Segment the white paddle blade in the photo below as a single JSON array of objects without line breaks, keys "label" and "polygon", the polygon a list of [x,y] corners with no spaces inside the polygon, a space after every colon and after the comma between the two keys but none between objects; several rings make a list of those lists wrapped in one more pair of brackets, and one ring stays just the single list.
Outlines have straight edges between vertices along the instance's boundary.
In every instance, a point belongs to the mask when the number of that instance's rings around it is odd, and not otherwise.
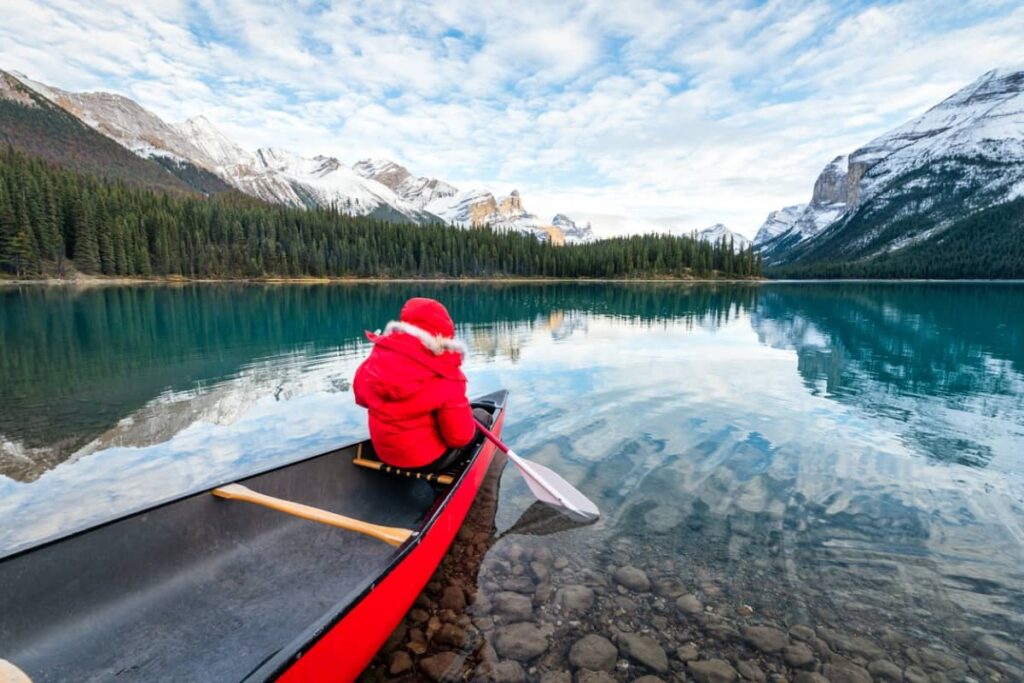
[{"label": "white paddle blade", "polygon": [[569,515],[581,521],[591,522],[599,518],[600,512],[596,505],[554,471],[533,461],[528,461],[510,451],[507,455],[523,476],[530,489],[539,500],[562,510]]}]

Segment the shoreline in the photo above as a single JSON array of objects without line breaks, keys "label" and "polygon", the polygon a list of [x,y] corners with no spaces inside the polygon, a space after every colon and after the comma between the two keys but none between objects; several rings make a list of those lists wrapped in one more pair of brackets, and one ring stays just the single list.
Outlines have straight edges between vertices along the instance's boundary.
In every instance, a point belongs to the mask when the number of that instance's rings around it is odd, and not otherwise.
[{"label": "shoreline", "polygon": [[306,277],[298,278],[227,278],[223,279],[171,277],[139,278],[124,277],[80,276],[73,278],[0,279],[0,287],[30,285],[36,286],[77,287],[141,285],[237,284],[292,285],[327,284],[406,284],[418,283],[435,284],[539,284],[592,283],[596,284],[629,283],[699,284],[714,283],[762,283],[765,279],[753,278],[584,278],[502,277],[448,278],[319,278]]},{"label": "shoreline", "polygon": [[691,284],[751,284],[762,285],[785,284],[872,283],[966,283],[1022,284],[1024,279],[936,279],[914,278],[781,279],[759,278],[550,278],[536,277],[412,278],[233,278],[225,279],[168,277],[144,278],[89,276],[71,278],[11,279],[0,278],[0,287],[33,286],[83,288],[117,286],[216,284],[227,285],[356,285],[373,284],[377,285],[398,284],[511,284],[515,285],[534,284],[662,284],[670,285]]}]

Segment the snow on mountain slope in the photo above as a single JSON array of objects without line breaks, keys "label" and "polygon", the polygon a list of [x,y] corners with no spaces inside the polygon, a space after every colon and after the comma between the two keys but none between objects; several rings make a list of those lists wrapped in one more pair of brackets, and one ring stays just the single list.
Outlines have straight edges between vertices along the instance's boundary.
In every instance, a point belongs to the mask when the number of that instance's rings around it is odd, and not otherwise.
[{"label": "snow on mountain slope", "polygon": [[596,237],[589,222],[582,226],[578,225],[574,220],[564,214],[557,214],[552,220],[552,225],[562,231],[566,243],[571,244],[579,244],[597,241]]},{"label": "snow on mountain slope", "polygon": [[344,212],[359,215],[369,214],[384,207],[388,207],[415,221],[423,216],[417,208],[397,195],[388,187],[376,181],[362,176],[333,157],[321,156],[306,158],[278,149],[266,148],[257,151],[256,157],[260,170],[289,180],[294,188],[303,196],[303,203],[319,205],[334,205]]},{"label": "snow on mountain slope", "polygon": [[818,175],[810,202],[788,230],[760,240],[758,245],[767,262],[776,265],[790,262],[828,259],[853,260],[870,258],[938,236],[944,227],[974,212],[1018,196],[1024,179],[1024,70],[992,70],[911,121],[869,142],[848,156],[837,157]]},{"label": "snow on mountain slope", "polygon": [[[277,148],[261,148],[252,153],[238,145],[203,115],[175,124],[168,124],[127,97],[105,93],[71,93],[16,75],[19,82],[140,157],[173,160],[162,164],[174,173],[176,163],[191,164],[211,173],[209,179],[225,190],[222,180],[233,188],[266,201],[300,207],[332,206],[350,215],[372,215],[392,220],[406,220],[418,223],[441,221],[464,227],[491,225],[494,229],[520,231],[557,244],[595,241],[590,225],[581,227],[562,213],[549,222],[527,211],[517,190],[498,200],[490,191],[476,189],[463,191],[437,178],[415,176],[403,166],[387,159],[365,159],[350,168],[332,156],[303,157]],[[0,95],[13,100],[16,91],[0,82]]]},{"label": "snow on mountain slope", "polygon": [[764,223],[759,227],[753,242],[756,248],[790,230],[801,216],[806,208],[807,204],[798,204],[770,212]]},{"label": "snow on mountain slope", "polygon": [[1024,159],[1024,71],[1009,71],[993,70],[929,110],[919,117],[872,141],[850,156],[851,175],[860,175],[853,201],[864,201],[880,189],[894,176],[934,159],[957,156],[994,158],[999,160]]},{"label": "snow on mountain slope", "polygon": [[424,208],[440,217],[447,223],[464,227],[477,227],[488,225],[497,230],[522,232],[557,245],[590,243],[597,240],[589,223],[581,228],[565,214],[558,214],[549,222],[526,210],[519,192],[515,189],[507,196],[496,198],[491,192],[481,189],[473,189],[434,199]]},{"label": "snow on mountain slope", "polygon": [[476,188],[471,190],[459,191],[454,195],[438,197],[426,204],[424,209],[440,217],[445,223],[462,227],[474,227],[484,225],[497,211],[497,203],[493,195],[487,190]]},{"label": "snow on mountain slope", "polygon": [[724,224],[717,223],[696,232],[698,239],[708,242],[718,242],[724,238],[725,240],[733,239],[734,250],[739,251],[746,249],[751,245],[750,240],[738,233],[729,230]]},{"label": "snow on mountain slope", "polygon": [[128,149],[142,157],[163,156],[194,164],[213,172],[213,162],[208,156],[194,146],[177,130],[129,98],[107,92],[94,92],[74,93],[51,87],[30,79],[22,74],[14,74],[22,83],[67,111],[91,127],[116,141]]},{"label": "snow on mountain slope", "polygon": [[24,89],[23,84],[24,76],[20,74],[14,75],[18,72],[8,72],[0,70],[0,99],[11,101],[26,107],[37,107],[36,101],[32,98],[31,94]]},{"label": "snow on mountain slope", "polygon": [[254,162],[254,155],[246,151],[231,140],[218,129],[205,117],[201,115],[173,125],[172,126],[192,145],[213,162],[215,169],[228,169],[238,166],[252,166]]},{"label": "snow on mountain slope", "polygon": [[175,125],[178,131],[213,162],[216,173],[242,191],[268,201],[296,206],[335,206],[342,212],[353,215],[377,215],[402,218],[416,222],[435,220],[380,183],[358,174],[335,158],[321,155],[306,158],[278,148],[262,148],[251,154],[230,139],[205,117],[200,116]]},{"label": "snow on mountain slope", "polygon": [[458,190],[446,182],[433,178],[413,176],[405,167],[387,159],[365,159],[353,165],[353,170],[360,175],[385,185],[416,208],[423,209],[431,202],[439,199],[456,195]]}]

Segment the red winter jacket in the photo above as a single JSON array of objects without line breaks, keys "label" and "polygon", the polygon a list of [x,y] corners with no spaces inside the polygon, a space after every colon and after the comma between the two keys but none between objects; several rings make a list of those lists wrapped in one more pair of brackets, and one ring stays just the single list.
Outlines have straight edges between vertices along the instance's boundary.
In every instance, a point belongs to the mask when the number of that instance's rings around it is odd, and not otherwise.
[{"label": "red winter jacket", "polygon": [[404,305],[398,322],[389,323],[383,335],[367,334],[374,347],[370,355],[358,368],[353,383],[356,404],[369,409],[369,431],[377,455],[384,463],[403,468],[421,467],[434,461],[449,449],[464,446],[474,438],[476,428],[466,393],[467,380],[461,369],[462,345],[454,339],[454,324],[443,305],[433,299],[413,298]]}]

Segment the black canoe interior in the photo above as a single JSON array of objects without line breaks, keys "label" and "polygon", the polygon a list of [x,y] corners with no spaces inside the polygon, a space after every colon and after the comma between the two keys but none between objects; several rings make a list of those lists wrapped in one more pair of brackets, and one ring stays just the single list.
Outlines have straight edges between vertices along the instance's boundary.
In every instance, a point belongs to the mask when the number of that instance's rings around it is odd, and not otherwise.
[{"label": "black canoe interior", "polygon": [[[400,560],[404,550],[360,534],[301,519],[247,503],[221,500],[204,491],[0,560],[0,657],[19,666],[37,683],[52,681],[236,681],[267,670],[261,665],[299,647],[309,638],[313,625],[333,618],[358,601],[370,585]],[[422,530],[442,507],[447,497],[424,482],[352,466],[355,445],[240,480],[254,490],[384,525]],[[479,399],[503,408],[507,394],[500,392]]]}]

